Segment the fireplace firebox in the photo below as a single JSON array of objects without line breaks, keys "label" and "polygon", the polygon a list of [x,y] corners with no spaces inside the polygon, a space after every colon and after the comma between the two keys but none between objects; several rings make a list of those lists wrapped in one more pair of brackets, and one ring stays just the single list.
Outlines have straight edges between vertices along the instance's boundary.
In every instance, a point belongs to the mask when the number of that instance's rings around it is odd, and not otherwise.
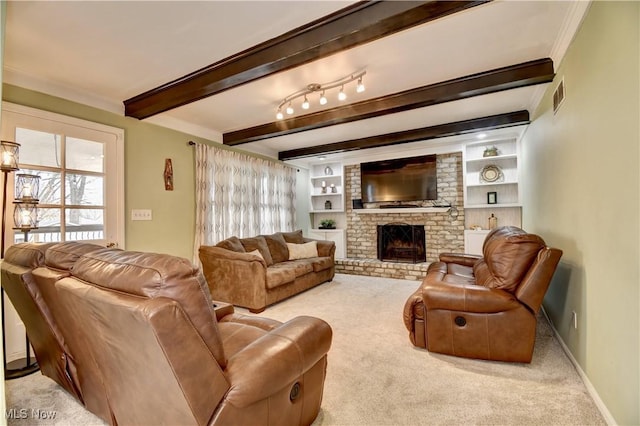
[{"label": "fireplace firebox", "polygon": [[418,225],[412,225],[404,223],[390,223],[383,225],[377,225],[377,251],[378,259],[382,261],[413,263],[417,263],[426,262],[425,231],[424,226]]}]

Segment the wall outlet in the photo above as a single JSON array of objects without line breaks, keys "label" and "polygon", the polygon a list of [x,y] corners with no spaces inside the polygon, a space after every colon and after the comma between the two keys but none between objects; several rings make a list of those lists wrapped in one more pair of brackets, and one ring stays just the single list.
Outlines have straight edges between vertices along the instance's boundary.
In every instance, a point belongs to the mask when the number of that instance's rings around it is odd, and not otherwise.
[{"label": "wall outlet", "polygon": [[571,312],[572,316],[572,320],[573,328],[576,329],[578,328],[578,320],[576,311],[573,311]]},{"label": "wall outlet", "polygon": [[131,212],[131,220],[134,221],[139,221],[144,220],[148,221],[152,220],[152,210],[148,209],[132,209]]}]

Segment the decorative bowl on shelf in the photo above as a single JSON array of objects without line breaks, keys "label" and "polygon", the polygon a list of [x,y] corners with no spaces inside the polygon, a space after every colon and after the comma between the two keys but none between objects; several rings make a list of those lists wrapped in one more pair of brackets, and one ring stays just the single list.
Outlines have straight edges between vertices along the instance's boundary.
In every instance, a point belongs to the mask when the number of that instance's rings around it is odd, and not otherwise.
[{"label": "decorative bowl on shelf", "polygon": [[494,146],[485,148],[483,153],[483,157],[493,157],[498,155],[498,151],[497,147]]}]

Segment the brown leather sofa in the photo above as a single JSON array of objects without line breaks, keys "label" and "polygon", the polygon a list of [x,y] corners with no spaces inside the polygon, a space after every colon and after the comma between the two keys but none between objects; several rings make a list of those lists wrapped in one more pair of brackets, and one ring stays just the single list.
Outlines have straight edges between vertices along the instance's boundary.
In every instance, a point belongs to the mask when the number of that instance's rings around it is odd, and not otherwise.
[{"label": "brown leather sofa", "polygon": [[[285,323],[263,318],[236,314],[231,305],[214,306],[201,272],[186,260],[167,255],[125,251],[72,242],[50,245],[20,243],[9,248],[2,264],[2,283],[24,322],[43,373],[52,378],[94,413],[111,424],[198,424],[285,424],[308,425],[317,417],[322,399],[327,357],[332,337],[331,327],[322,320],[310,317],[297,317]],[[16,288],[25,289],[17,299]],[[27,318],[35,313],[35,321]]]},{"label": "brown leather sofa", "polygon": [[413,345],[434,352],[470,358],[516,362],[531,362],[535,339],[537,314],[552,277],[562,254],[561,250],[547,247],[541,238],[515,227],[501,227],[490,232],[483,243],[483,256],[460,254],[440,254],[440,261],[431,264],[420,287],[407,301],[404,310],[404,321]]},{"label": "brown leather sofa", "polygon": [[[202,245],[199,250],[199,256],[204,274],[213,299],[223,301],[238,306],[247,308],[254,313],[262,312],[267,306],[333,279],[335,275],[335,243],[331,241],[316,240],[303,237],[302,230],[292,232],[278,232],[273,234],[241,239],[233,237],[224,240],[213,246]],[[290,260],[289,243],[295,247],[307,243],[317,244],[317,253],[305,258]]]}]

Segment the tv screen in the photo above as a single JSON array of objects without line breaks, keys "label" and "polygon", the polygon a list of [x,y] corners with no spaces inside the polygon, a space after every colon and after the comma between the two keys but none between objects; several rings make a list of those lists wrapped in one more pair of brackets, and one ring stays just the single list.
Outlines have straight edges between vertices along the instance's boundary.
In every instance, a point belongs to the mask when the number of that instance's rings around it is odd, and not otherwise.
[{"label": "tv screen", "polygon": [[363,202],[391,202],[433,200],[437,200],[437,186],[436,155],[428,155],[414,157],[363,163],[361,165],[361,189]]}]

